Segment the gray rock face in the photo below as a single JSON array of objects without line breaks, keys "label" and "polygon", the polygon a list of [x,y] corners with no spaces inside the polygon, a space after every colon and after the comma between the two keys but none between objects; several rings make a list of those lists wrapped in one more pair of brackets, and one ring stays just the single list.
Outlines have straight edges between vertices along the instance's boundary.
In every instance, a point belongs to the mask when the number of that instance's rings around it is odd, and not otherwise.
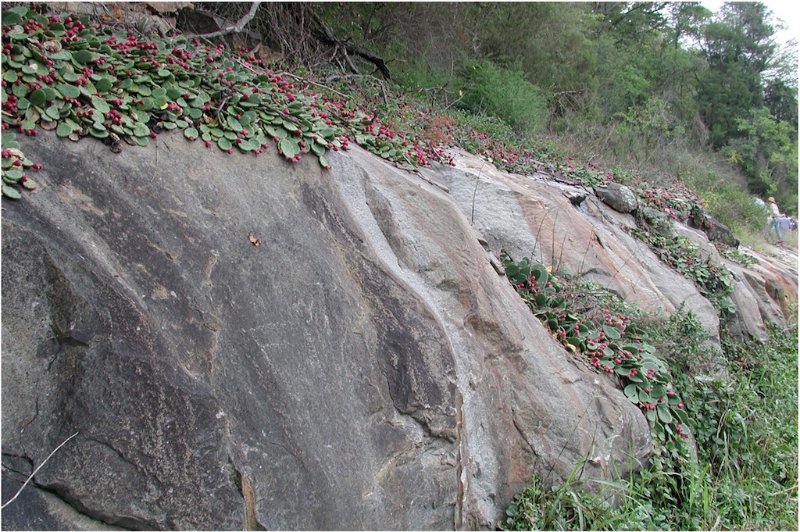
[{"label": "gray rock face", "polygon": [[[736,265],[729,265],[734,286],[731,297],[732,302],[736,308],[736,313],[728,318],[728,329],[731,334],[744,338],[752,338],[764,342],[769,338],[765,325],[764,313],[767,309],[772,310],[766,303],[759,304],[760,298],[758,298],[753,287],[748,281],[751,277],[746,270]],[[778,312],[771,315],[775,321],[778,317],[782,318]]]},{"label": "gray rock face", "polygon": [[611,182],[606,187],[596,188],[596,194],[607,204],[616,211],[623,213],[628,213],[632,212],[638,208],[638,200],[636,196],[627,186]]},{"label": "gray rock face", "polygon": [[[514,258],[527,256],[561,270],[599,283],[645,311],[662,316],[670,315],[680,308],[692,312],[704,327],[710,338],[707,348],[710,370],[715,372],[719,353],[719,319],[713,306],[698,290],[695,284],[660,261],[647,245],[628,234],[627,229],[637,227],[633,215],[620,213],[590,195],[576,206],[569,198],[586,193],[583,188],[566,186],[546,179],[508,174],[461,150],[455,150],[457,168],[441,167],[424,170],[426,177],[446,187],[465,215],[485,237],[490,248],[507,250]],[[771,256],[751,252],[760,262],[746,270],[722,258],[705,233],[671,221],[654,209],[642,208],[640,214],[652,224],[661,221],[697,244],[702,255],[717,266],[726,267],[733,273],[732,299],[737,311],[729,326],[730,330],[743,336],[764,339],[766,334],[765,320],[782,325],[791,313],[787,301],[797,301],[797,255],[788,250],[775,248]]]},{"label": "gray rock face", "polygon": [[731,300],[737,311],[727,319],[730,333],[743,338],[765,341],[768,335],[765,323],[770,322],[778,326],[786,326],[786,319],[790,317],[787,301],[797,299],[797,278],[796,267],[797,255],[789,255],[787,264],[778,257],[758,256],[759,263],[747,269],[722,257],[705,232],[674,223],[673,228],[680,234],[687,237],[698,246],[701,257],[716,266],[724,267],[731,273],[732,283]]},{"label": "gray rock face", "polygon": [[511,498],[527,484],[533,471],[565,476],[579,460],[589,457],[582,478],[611,478],[624,473],[649,454],[649,431],[643,416],[605,376],[595,374],[558,345],[489,262],[465,214],[447,193],[356,148],[332,157],[333,171],[323,172],[312,159],[292,166],[276,157],[225,157],[169,134],[159,137],[159,159],[153,149],[128,148],[116,156],[94,141],[68,143],[47,134],[24,146],[27,156],[46,165],[37,177],[41,189],[19,202],[3,201],[2,357],[3,499],[7,500],[35,466],[72,433],[79,432],[39,471],[22,496],[4,511],[4,528],[134,528],[429,529],[494,527]]},{"label": "gray rock face", "polygon": [[[627,229],[636,226],[633,216],[610,209],[591,195],[577,208],[564,196],[561,185],[502,172],[469,154],[459,151],[457,168],[440,167],[426,171],[430,176],[448,187],[452,196],[467,217],[474,220],[475,227],[485,236],[492,249],[506,249],[515,259],[527,256],[565,272],[599,283],[640,308],[655,315],[668,316],[681,307],[692,312],[700,319],[709,335],[716,342],[719,338],[719,321],[713,307],[692,282],[661,262],[646,244],[628,234]],[[476,193],[475,181],[480,176]]]}]

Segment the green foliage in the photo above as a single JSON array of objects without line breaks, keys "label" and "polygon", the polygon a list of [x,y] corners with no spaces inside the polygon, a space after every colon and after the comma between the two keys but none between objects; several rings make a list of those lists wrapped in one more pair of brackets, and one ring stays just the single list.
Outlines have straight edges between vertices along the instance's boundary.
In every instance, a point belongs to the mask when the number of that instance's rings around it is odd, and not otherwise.
[{"label": "green foliage", "polygon": [[[711,263],[711,258],[702,256],[698,245],[681,235],[676,235],[671,225],[661,218],[648,219],[646,211],[638,227],[629,232],[650,245],[660,260],[694,282],[702,293],[716,303],[718,310],[730,313],[736,311],[728,297],[733,286],[730,274],[724,266]],[[640,190],[640,202],[663,213],[672,219],[697,225],[704,220],[705,210],[700,200],[685,184],[678,182],[668,187],[657,187]]]},{"label": "green foliage", "polygon": [[[121,140],[144,146],[161,131],[182,130],[187,141],[203,140],[207,148],[213,145],[230,154],[234,151],[258,155],[272,143],[285,158],[296,163],[304,153],[316,156],[323,167],[328,167],[326,152],[347,147],[350,138],[382,157],[409,168],[429,164],[430,158],[439,159],[442,150],[386,126],[373,114],[351,103],[304,90],[297,75],[272,72],[251,54],[235,54],[221,46],[182,37],[163,39],[117,33],[103,24],[92,25],[88,17],[45,17],[23,5],[3,12],[3,85],[2,90],[3,128],[16,127],[25,134],[35,135],[38,128],[55,131],[57,135],[77,142],[83,135],[98,138],[118,149]],[[12,167],[3,173],[6,181],[5,196],[16,197],[12,182],[21,181]]]},{"label": "green foliage", "polygon": [[563,164],[556,164],[558,170],[570,178],[593,187],[605,185],[610,181],[614,180],[615,176],[613,172],[605,172],[596,165],[589,163],[585,165],[579,163],[570,157],[566,157]]},{"label": "green foliage", "polygon": [[484,113],[496,116],[506,122],[516,131],[522,133],[533,133],[541,130],[545,122],[546,101],[542,92],[539,88],[526,80],[520,71],[507,69],[487,60],[468,62],[460,72],[459,87],[463,97],[459,105],[473,113]]},{"label": "green foliage", "polygon": [[[515,497],[506,510],[506,519],[498,525],[501,530],[575,530],[602,529],[601,523],[607,522],[607,516],[613,515],[613,505],[609,498],[590,493],[575,480],[575,469],[566,481],[559,485],[545,486],[543,479],[535,475],[526,489]],[[631,526],[630,529],[648,529],[642,521],[641,526]],[[639,520],[632,520],[631,525]]]},{"label": "green foliage", "polygon": [[649,207],[659,210],[672,219],[685,223],[692,221],[698,223],[702,221],[703,211],[702,203],[695,193],[684,184],[680,182],[674,182],[667,186],[653,186],[639,182],[636,187],[639,191],[640,202]]},{"label": "green foliage", "polygon": [[661,261],[674,268],[685,277],[695,282],[703,295],[717,295],[724,297],[730,293],[732,280],[728,271],[723,267],[711,264],[710,258],[701,256],[697,245],[684,236],[665,235],[646,229],[635,229],[630,232],[650,245]]},{"label": "green foliage", "polygon": [[[703,503],[709,492],[707,477],[701,475],[684,456],[679,459],[660,460],[660,464],[667,462],[675,465],[669,467],[653,466],[642,471],[638,476],[616,481],[592,481],[592,486],[576,481],[572,476],[559,485],[545,486],[542,477],[534,476],[529,486],[515,498],[506,510],[506,519],[497,526],[503,530],[664,530],[675,529],[688,530],[704,528],[699,526]],[[685,504],[675,504],[679,499]]]},{"label": "green foliage", "polygon": [[312,108],[315,98],[301,93],[296,85],[267,69],[256,69],[247,62],[254,58],[241,58],[224,50],[181,37],[168,40],[148,39],[114,33],[107,27],[89,27],[89,18],[47,18],[25,7],[10,9],[17,17],[4,18],[3,53],[4,82],[14,82],[3,87],[4,123],[30,133],[37,127],[56,130],[57,135],[77,141],[80,136],[88,135],[117,144],[122,137],[143,146],[161,130],[182,129],[189,140],[201,138],[209,145],[213,143],[223,150],[260,153],[272,139],[287,159],[298,160],[300,154],[312,152],[321,158],[328,149],[341,147],[342,119],[337,127]]},{"label": "green foliage", "polygon": [[642,104],[630,107],[626,113],[619,114],[620,121],[615,133],[615,143],[623,145],[637,163],[647,162],[649,158],[657,149],[661,149],[670,144],[683,139],[685,130],[669,103],[663,99],[655,96],[646,99]]},{"label": "green foliage", "polygon": [[[394,79],[404,90],[410,91],[429,90],[432,92],[431,96],[436,96],[436,89],[443,90],[451,84],[452,79],[449,72],[439,70],[430,64],[423,61],[417,58],[412,57],[395,68]],[[452,94],[453,90],[451,87],[450,91]]]},{"label": "green foliage", "polygon": [[496,143],[509,145],[514,144],[521,144],[519,136],[513,130],[510,125],[500,118],[495,116],[482,113],[473,113],[461,110],[456,110],[449,114],[455,121],[458,127],[459,141],[465,141],[467,135],[472,132],[481,132]]},{"label": "green foliage", "polygon": [[631,323],[633,315],[620,312],[614,314],[607,308],[592,320],[588,314],[578,311],[585,303],[579,286],[572,295],[563,287],[559,279],[540,264],[532,263],[526,258],[515,263],[506,253],[501,257],[509,280],[535,316],[548,326],[557,339],[569,350],[587,357],[596,369],[617,376],[620,380],[625,396],[642,410],[659,442],[657,453],[682,452],[687,419],[684,410],[684,404],[674,388],[668,366],[655,355],[655,349]]},{"label": "green foliage", "polygon": [[697,342],[686,341],[694,335],[685,328],[698,328],[687,317],[676,316],[665,325],[648,330],[659,348],[671,353],[670,360],[676,370],[676,386],[680,386],[686,398],[687,412],[697,443],[698,457],[708,470],[712,514],[703,520],[706,528],[719,516],[721,529],[788,529],[796,527],[797,517],[798,440],[797,429],[797,334],[796,323],[791,330],[770,329],[770,341],[765,344],[725,339],[723,349],[730,381],[720,381],[696,374],[702,352]]},{"label": "green foliage", "polygon": [[767,108],[752,109],[747,117],[736,120],[738,132],[741,136],[731,139],[725,150],[731,160],[740,165],[742,169],[749,179],[749,189],[763,197],[775,196],[781,204],[795,210],[797,201],[797,176],[798,172],[796,132],[789,123],[777,120],[772,116]]},{"label": "green foliage", "polygon": [[760,263],[757,258],[742,252],[738,248],[728,247],[719,251],[727,259],[747,267]]},{"label": "green foliage", "polygon": [[724,5],[716,20],[705,26],[703,33],[703,52],[710,67],[698,90],[703,114],[711,127],[711,140],[715,147],[721,148],[738,135],[737,120],[745,117],[751,109],[760,107],[763,103],[762,90],[762,76],[775,56],[776,48],[772,39],[774,29],[768,20],[766,5],[759,3],[739,3],[729,2]]},{"label": "green foliage", "polygon": [[[590,5],[583,3],[500,3],[484,5],[477,15],[481,25],[474,33],[478,46],[478,57],[489,57],[508,65],[518,65],[525,73],[527,78],[548,92],[552,112],[560,113],[585,108],[597,87],[596,69],[598,56],[595,40],[598,28],[598,17],[592,13]],[[576,98],[558,99],[557,94],[568,94]]]},{"label": "green foliage", "polygon": [[685,174],[686,181],[697,193],[702,199],[706,210],[728,227],[738,236],[759,235],[766,226],[768,215],[767,210],[755,203],[753,197],[741,186],[721,178],[710,170],[706,170],[707,173],[700,173],[703,168],[698,168],[697,173],[691,172]]},{"label": "green foliage", "polygon": [[595,481],[591,486],[579,482],[573,473],[560,485],[546,486],[547,477],[535,476],[528,487],[513,500],[500,527],[509,530],[610,530],[795,529],[797,522],[798,437],[797,432],[797,330],[781,331],[773,328],[770,343],[760,344],[726,341],[723,345],[731,378],[726,383],[703,375],[696,369],[705,363],[702,347],[705,337],[702,326],[690,313],[678,312],[666,321],[639,320],[638,324],[660,352],[668,354],[676,375],[675,384],[683,391],[689,423],[697,442],[697,463],[680,454],[659,454],[638,474],[612,482]]},{"label": "green foliage", "polygon": [[26,175],[25,171],[37,170],[41,169],[41,164],[33,162],[26,158],[24,154],[21,150],[15,134],[10,132],[2,134],[2,196],[12,199],[21,199],[20,188],[31,190],[36,188],[35,182]]}]

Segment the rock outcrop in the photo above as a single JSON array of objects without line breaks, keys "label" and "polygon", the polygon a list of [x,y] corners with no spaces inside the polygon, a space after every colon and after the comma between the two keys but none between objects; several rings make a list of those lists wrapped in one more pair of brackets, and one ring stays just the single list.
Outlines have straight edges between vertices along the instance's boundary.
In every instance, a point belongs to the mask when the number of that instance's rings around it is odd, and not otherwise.
[{"label": "rock outcrop", "polygon": [[624,473],[649,453],[649,431],[643,416],[610,381],[569,356],[530,313],[509,284],[491,266],[475,232],[452,198],[443,191],[358,149],[332,157],[333,171],[324,172],[311,160],[293,166],[276,157],[223,157],[173,136],[161,137],[158,149],[128,149],[115,156],[97,142],[68,143],[47,134],[24,146],[28,156],[46,165],[38,177],[40,191],[17,203],[3,202],[3,479],[5,498],[69,434],[79,434],[55,454],[4,516],[6,526],[30,529],[42,521],[64,528],[115,526],[135,528],[414,528],[493,527],[511,497],[525,486],[534,471],[564,476],[581,459],[588,458],[583,477],[609,478]]},{"label": "rock outcrop", "polygon": [[[5,528],[394,529],[493,528],[510,500],[536,472],[562,478],[584,458],[583,478],[616,478],[647,458],[650,447],[648,423],[611,380],[564,350],[527,309],[485,249],[532,257],[601,283],[645,310],[665,316],[683,305],[697,313],[712,336],[719,334],[716,314],[694,285],[658,261],[648,248],[625,231],[634,218],[609,209],[581,188],[501,172],[466,153],[457,153],[458,167],[426,169],[418,175],[400,170],[358,148],[332,155],[329,173],[309,159],[292,166],[278,157],[225,157],[169,134],[158,137],[159,148],[130,148],[115,156],[98,142],[68,143],[46,134],[23,146],[30,159],[44,162],[39,191],[3,205],[2,354],[3,497],[5,502],[51,451],[73,433],[78,435],[57,452],[3,514]],[[739,272],[754,296],[737,302],[756,310],[751,319],[781,315],[776,288],[784,295],[792,282],[763,264],[762,271]]]},{"label": "rock outcrop", "polygon": [[[446,187],[465,215],[484,236],[492,249],[506,249],[515,259],[526,255],[570,274],[594,281],[642,309],[657,316],[668,316],[680,308],[692,312],[702,323],[712,342],[719,342],[719,318],[713,306],[700,292],[694,283],[660,261],[647,245],[629,234],[627,230],[637,226],[634,217],[604,205],[587,188],[554,181],[546,174],[523,176],[501,172],[482,159],[460,150],[455,150],[456,168],[442,167],[422,170],[427,177]],[[797,256],[781,249],[785,257],[752,253],[760,262],[746,269],[723,258],[702,231],[674,222],[673,229],[697,244],[703,254],[715,264],[729,268],[734,278],[732,300],[737,309],[731,329],[746,337],[766,339],[765,320],[782,326],[789,315],[786,301],[797,301]],[[653,221],[664,219],[663,214],[651,209],[642,209]],[[572,197],[586,197],[585,201],[574,203]]]},{"label": "rock outcrop", "polygon": [[[642,309],[655,315],[669,315],[682,306],[698,315],[712,339],[719,337],[719,321],[711,303],[701,295],[694,284],[660,261],[644,243],[628,234],[627,229],[635,227],[634,218],[606,207],[591,194],[576,208],[562,192],[575,187],[548,180],[546,174],[528,177],[500,172],[475,156],[459,151],[456,168],[441,167],[424,171],[448,187],[453,198],[469,219],[473,219],[475,228],[484,235],[492,249],[504,249],[517,259],[526,255],[564,272],[596,282]],[[474,185],[479,177],[477,191]]]},{"label": "rock outcrop", "polygon": [[714,242],[721,242],[730,247],[738,247],[740,242],[733,234],[728,227],[723,224],[710,215],[704,214],[701,220],[695,220],[690,217],[689,222],[692,226],[702,230],[707,235],[708,239]]}]

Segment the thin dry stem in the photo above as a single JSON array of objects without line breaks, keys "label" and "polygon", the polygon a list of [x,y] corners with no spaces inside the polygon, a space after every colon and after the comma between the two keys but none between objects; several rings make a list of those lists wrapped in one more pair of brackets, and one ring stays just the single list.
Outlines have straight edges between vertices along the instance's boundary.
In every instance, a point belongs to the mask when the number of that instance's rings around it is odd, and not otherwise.
[{"label": "thin dry stem", "polygon": [[33,472],[29,476],[20,488],[13,497],[0,507],[0,509],[4,509],[15,500],[21,493],[26,486],[35,475],[48,461],[55,453],[69,441],[73,438],[78,435],[79,432],[76,432],[65,440],[55,448]]},{"label": "thin dry stem", "polygon": [[477,177],[473,193],[472,201],[471,220],[471,224],[475,225],[474,224],[475,203],[477,190],[480,178],[482,174],[482,171],[485,165],[485,161],[479,170],[479,173]]}]

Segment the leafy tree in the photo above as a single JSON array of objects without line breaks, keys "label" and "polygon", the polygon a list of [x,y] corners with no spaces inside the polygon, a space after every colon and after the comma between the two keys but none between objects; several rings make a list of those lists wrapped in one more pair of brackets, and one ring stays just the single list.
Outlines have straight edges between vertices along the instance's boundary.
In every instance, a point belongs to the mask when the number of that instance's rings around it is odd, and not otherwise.
[{"label": "leafy tree", "polygon": [[798,125],[798,115],[797,86],[793,87],[780,79],[769,82],[765,88],[765,93],[764,102],[770,113],[777,119],[785,122],[790,125],[796,134]]},{"label": "leafy tree", "polygon": [[793,40],[779,49],[769,68],[765,73],[764,103],[776,119],[788,122],[794,129],[796,134],[798,126],[797,98],[798,92],[798,72],[797,41]]},{"label": "leafy tree", "polygon": [[601,32],[613,35],[617,42],[635,42],[641,39],[644,35],[662,30],[668,26],[669,20],[667,10],[669,3],[665,2],[594,2],[593,7],[593,12],[602,16],[602,22],[599,27]]},{"label": "leafy tree", "polygon": [[774,29],[769,20],[769,13],[765,5],[760,3],[728,3],[724,4],[715,21],[705,25],[702,38],[702,49],[709,68],[700,86],[699,96],[701,112],[711,131],[711,142],[714,147],[721,148],[732,138],[738,135],[738,120],[746,117],[751,109],[763,106],[762,74],[767,70],[777,49],[773,39]]},{"label": "leafy tree", "polygon": [[697,2],[674,2],[669,5],[668,10],[671,24],[670,28],[672,32],[672,43],[673,47],[677,48],[684,42],[694,43],[699,41],[705,25],[710,17],[712,16],[712,12]]},{"label": "leafy tree", "polygon": [[504,65],[518,65],[529,80],[552,94],[567,91],[592,91],[594,87],[594,74],[596,62],[596,46],[592,39],[593,29],[597,19],[585,4],[547,3],[498,3],[484,13],[485,18],[481,28],[480,54]]},{"label": "leafy tree", "polygon": [[784,121],[777,120],[766,107],[752,110],[747,118],[737,120],[737,126],[741,136],[731,141],[726,150],[730,158],[741,166],[749,180],[748,184],[751,191],[763,196],[774,195],[785,208],[792,211],[797,199],[797,142],[792,125]]}]

